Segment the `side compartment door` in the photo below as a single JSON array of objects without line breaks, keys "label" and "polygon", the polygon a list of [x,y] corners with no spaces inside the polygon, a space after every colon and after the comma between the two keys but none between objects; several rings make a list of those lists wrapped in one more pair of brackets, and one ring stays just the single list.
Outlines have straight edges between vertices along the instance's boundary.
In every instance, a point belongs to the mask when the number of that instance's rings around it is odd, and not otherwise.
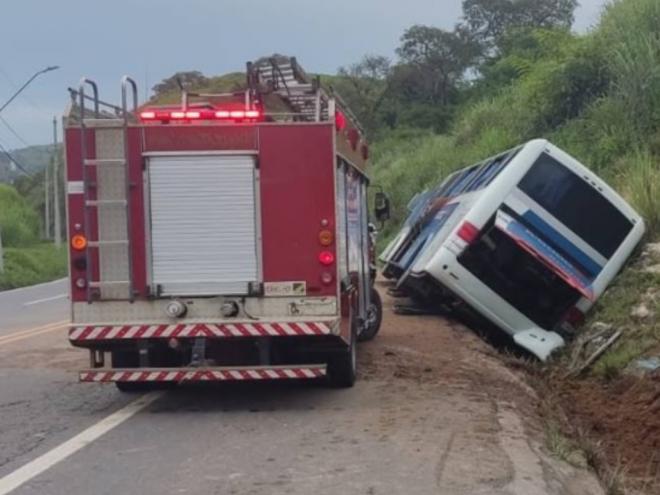
[{"label": "side compartment door", "polygon": [[359,306],[358,311],[360,319],[365,320],[369,301],[369,285],[368,241],[367,208],[366,188],[363,177],[349,166],[346,176],[346,198],[348,253],[348,268],[352,283],[358,288],[358,296]]}]

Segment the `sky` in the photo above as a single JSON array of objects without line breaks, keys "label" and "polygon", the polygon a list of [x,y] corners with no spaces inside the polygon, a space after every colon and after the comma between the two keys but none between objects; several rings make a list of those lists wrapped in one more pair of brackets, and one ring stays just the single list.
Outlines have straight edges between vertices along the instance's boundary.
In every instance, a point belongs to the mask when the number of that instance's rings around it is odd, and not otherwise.
[{"label": "sky", "polygon": [[[61,116],[68,100],[67,87],[76,87],[82,75],[97,80],[102,100],[119,102],[121,77],[126,73],[138,81],[141,102],[154,84],[178,71],[199,70],[208,75],[244,70],[245,62],[275,52],[295,56],[307,72],[334,73],[338,67],[357,61],[365,54],[381,54],[394,58],[394,51],[404,30],[414,24],[424,24],[451,29],[461,16],[461,0],[244,0],[0,0],[0,9],[3,25],[0,31],[0,106],[34,73],[48,66],[59,65],[59,70],[41,75],[15,100],[0,115],[14,130],[15,134],[0,121],[0,144],[10,149],[52,142],[52,118]],[[596,23],[605,0],[582,0],[576,15],[575,30],[584,31]]]}]

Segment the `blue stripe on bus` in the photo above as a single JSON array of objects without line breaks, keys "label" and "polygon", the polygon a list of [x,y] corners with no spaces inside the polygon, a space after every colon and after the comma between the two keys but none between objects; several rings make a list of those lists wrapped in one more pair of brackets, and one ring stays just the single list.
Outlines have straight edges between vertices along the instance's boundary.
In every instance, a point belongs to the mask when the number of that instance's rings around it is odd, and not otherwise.
[{"label": "blue stripe on bus", "polygon": [[540,256],[549,264],[557,269],[557,273],[572,286],[589,299],[593,300],[594,294],[591,285],[592,281],[579,271],[576,267],[557,252],[522,223],[512,218],[506,227],[506,232],[516,240],[519,240],[533,252]]},{"label": "blue stripe on bus", "polygon": [[601,272],[603,267],[576,246],[534,212],[528,209],[522,216],[524,220],[537,229],[560,248],[565,251],[585,268],[594,278]]},{"label": "blue stripe on bus", "polygon": [[418,237],[401,259],[399,265],[406,269],[410,268],[422,253],[426,247],[428,242],[435,237],[456,209],[460,203],[456,202],[444,206],[428,224],[424,228]]}]

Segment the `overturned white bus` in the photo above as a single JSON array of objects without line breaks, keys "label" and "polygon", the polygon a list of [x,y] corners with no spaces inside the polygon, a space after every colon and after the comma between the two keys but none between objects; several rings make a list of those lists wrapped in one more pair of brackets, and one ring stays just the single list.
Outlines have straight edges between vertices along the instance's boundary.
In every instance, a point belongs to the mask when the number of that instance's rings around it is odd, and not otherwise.
[{"label": "overturned white bus", "polygon": [[533,140],[520,147],[454,173],[435,189],[419,198],[404,229],[383,254],[388,275],[398,277],[398,287],[429,300],[459,299],[512,336],[515,342],[543,360],[564,343],[561,334],[572,330],[613,279],[642,237],[645,230],[643,219],[622,198],[601,179],[575,159],[545,140]]}]

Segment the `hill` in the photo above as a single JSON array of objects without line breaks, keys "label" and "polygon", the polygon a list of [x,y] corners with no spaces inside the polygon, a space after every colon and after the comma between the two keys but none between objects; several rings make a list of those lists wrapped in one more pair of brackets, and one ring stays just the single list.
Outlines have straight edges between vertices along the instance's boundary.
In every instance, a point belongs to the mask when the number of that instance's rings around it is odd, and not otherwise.
[{"label": "hill", "polygon": [[[34,145],[28,147],[12,150],[10,150],[11,155],[30,173],[35,174],[44,170],[47,164],[49,164],[52,156],[52,145]],[[11,166],[10,159],[4,154],[0,153],[0,182],[9,182],[22,174],[18,171]]]}]

